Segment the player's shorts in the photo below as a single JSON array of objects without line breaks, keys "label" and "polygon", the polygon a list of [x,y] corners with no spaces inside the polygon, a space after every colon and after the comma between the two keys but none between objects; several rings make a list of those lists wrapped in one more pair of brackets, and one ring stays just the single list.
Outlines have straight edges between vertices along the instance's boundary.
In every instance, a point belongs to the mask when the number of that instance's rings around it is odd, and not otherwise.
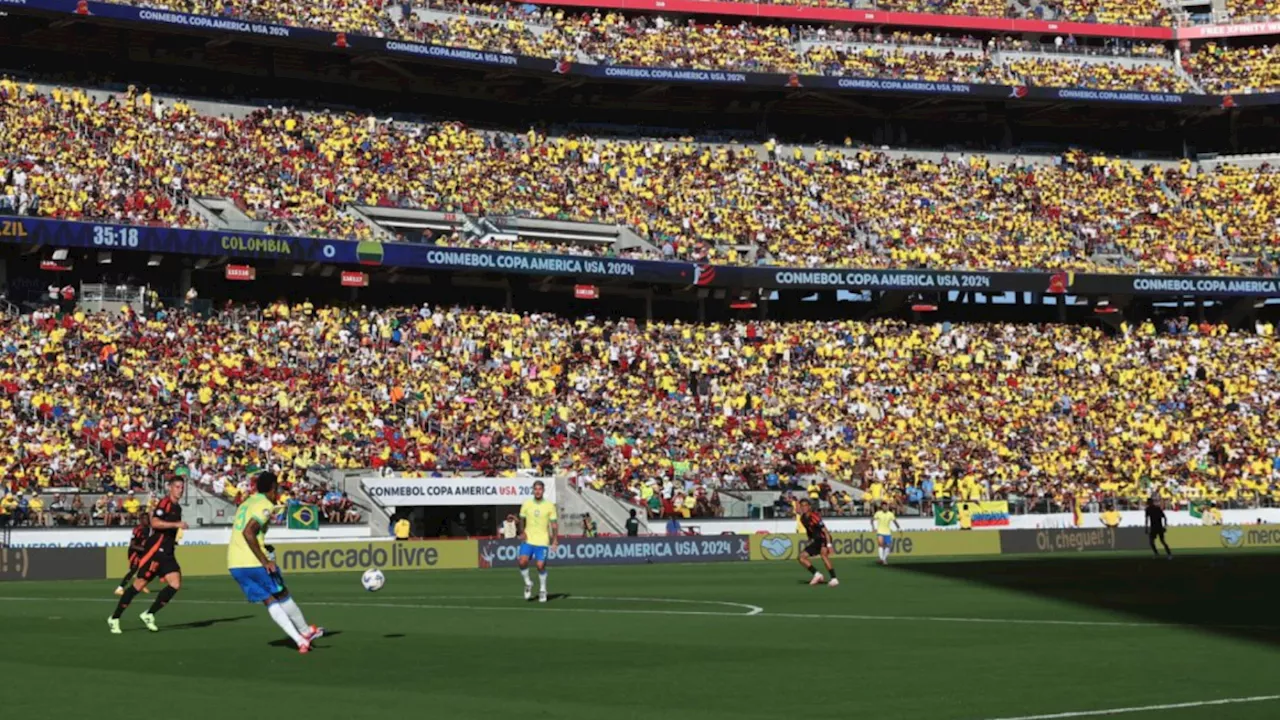
[{"label": "player's shorts", "polygon": [[248,601],[254,603],[260,603],[270,598],[284,589],[282,579],[278,574],[269,573],[263,566],[256,567],[230,568],[230,574],[240,587]]},{"label": "player's shorts", "polygon": [[892,535],[888,534],[877,534],[877,536],[880,546],[892,546]]},{"label": "player's shorts", "polygon": [[1157,538],[1162,537],[1166,534],[1166,530],[1163,528],[1149,528],[1149,536],[1153,539]]},{"label": "player's shorts", "polygon": [[537,562],[545,563],[548,556],[548,546],[536,546],[525,542],[520,545],[518,553],[518,557],[530,557]]},{"label": "player's shorts", "polygon": [[172,573],[181,573],[181,568],[174,555],[164,554],[155,554],[147,565],[140,567],[136,577],[148,582],[158,578],[162,578]]},{"label": "player's shorts", "polygon": [[802,553],[811,556],[819,556],[825,543],[820,539],[815,540],[809,540],[802,550]]}]

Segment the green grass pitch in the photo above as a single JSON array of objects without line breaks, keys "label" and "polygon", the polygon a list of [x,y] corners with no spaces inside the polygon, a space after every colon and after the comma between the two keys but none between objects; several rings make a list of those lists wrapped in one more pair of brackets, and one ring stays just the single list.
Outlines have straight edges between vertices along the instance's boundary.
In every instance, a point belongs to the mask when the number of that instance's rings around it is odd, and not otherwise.
[{"label": "green grass pitch", "polygon": [[[162,632],[150,634],[136,618],[151,600],[142,596],[124,618],[125,635],[111,636],[105,622],[114,604],[112,581],[0,584],[0,677],[4,677],[3,715],[14,718],[367,718],[706,719],[840,718],[989,720],[1280,695],[1280,602],[1275,601],[1280,555],[1240,551],[1154,560],[1148,556],[1076,555],[1014,560],[903,560],[885,569],[863,560],[839,563],[840,587],[808,587],[804,571],[792,562],[551,568],[549,604],[525,603],[515,570],[391,573],[381,593],[363,592],[356,574],[295,575],[288,581],[308,619],[331,631],[307,657],[296,653],[261,607],[245,603],[230,578],[190,578],[173,604],[158,616]],[[1125,717],[1226,719],[1280,717],[1280,700],[1123,713]]]}]

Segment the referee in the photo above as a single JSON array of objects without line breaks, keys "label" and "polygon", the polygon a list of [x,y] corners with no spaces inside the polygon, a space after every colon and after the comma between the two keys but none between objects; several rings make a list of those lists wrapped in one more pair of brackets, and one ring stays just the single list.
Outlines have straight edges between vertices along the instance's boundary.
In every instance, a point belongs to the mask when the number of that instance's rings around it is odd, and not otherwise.
[{"label": "referee", "polygon": [[1157,497],[1151,496],[1145,511],[1144,526],[1148,534],[1150,545],[1154,555],[1158,558],[1159,554],[1156,544],[1157,538],[1163,546],[1167,557],[1172,560],[1172,553],[1165,539],[1167,524],[1166,516]]}]

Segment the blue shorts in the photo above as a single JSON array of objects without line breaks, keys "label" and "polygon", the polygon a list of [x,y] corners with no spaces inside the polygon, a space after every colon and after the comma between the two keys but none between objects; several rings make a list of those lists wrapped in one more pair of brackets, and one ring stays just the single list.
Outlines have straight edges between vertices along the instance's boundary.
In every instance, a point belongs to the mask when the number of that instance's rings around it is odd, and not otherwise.
[{"label": "blue shorts", "polygon": [[884,534],[878,534],[877,537],[879,541],[881,546],[887,546],[892,547],[892,535]]},{"label": "blue shorts", "polygon": [[278,574],[272,575],[263,567],[230,568],[231,576],[236,580],[249,602],[260,603],[270,598],[284,589],[282,577]]},{"label": "blue shorts", "polygon": [[525,542],[520,545],[518,553],[518,557],[532,557],[534,561],[544,563],[546,562],[548,554],[548,546],[535,546]]}]

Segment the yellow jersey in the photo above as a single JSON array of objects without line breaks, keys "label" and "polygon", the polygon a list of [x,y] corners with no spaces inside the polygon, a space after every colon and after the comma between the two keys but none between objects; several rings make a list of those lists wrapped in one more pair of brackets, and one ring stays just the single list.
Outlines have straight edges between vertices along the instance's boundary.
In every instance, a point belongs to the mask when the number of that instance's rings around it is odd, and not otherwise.
[{"label": "yellow jersey", "polygon": [[895,515],[892,511],[882,510],[874,513],[874,522],[877,534],[882,535],[892,535],[892,526],[896,519]]},{"label": "yellow jersey", "polygon": [[525,527],[526,542],[530,545],[538,547],[545,547],[550,545],[550,525],[558,520],[555,504],[545,500],[540,501],[531,499],[521,505],[520,516],[524,521]]},{"label": "yellow jersey", "polygon": [[262,494],[256,493],[246,499],[237,510],[228,547],[227,562],[229,569],[251,567],[260,567],[261,563],[253,552],[242,532],[251,520],[258,520],[259,526],[256,541],[265,554],[264,540],[276,505]]}]

